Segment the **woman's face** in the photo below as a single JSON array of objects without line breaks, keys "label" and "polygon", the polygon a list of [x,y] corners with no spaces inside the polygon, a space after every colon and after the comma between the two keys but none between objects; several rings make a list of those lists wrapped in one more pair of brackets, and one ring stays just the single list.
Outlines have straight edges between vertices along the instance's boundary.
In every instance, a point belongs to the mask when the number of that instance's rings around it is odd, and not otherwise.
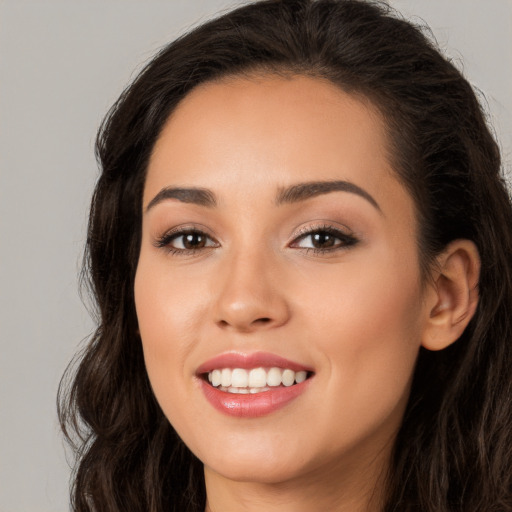
[{"label": "woman's face", "polygon": [[191,450],[205,463],[207,472],[238,480],[282,482],[306,475],[364,471],[370,462],[387,457],[402,417],[427,315],[422,297],[413,201],[390,168],[382,120],[374,108],[324,81],[307,77],[281,78],[268,76],[251,79],[236,78],[200,86],[190,93],[172,114],[158,140],[149,163],[143,201],[144,208],[141,251],[135,281],[135,301],[148,374],[156,397],[168,419]]}]

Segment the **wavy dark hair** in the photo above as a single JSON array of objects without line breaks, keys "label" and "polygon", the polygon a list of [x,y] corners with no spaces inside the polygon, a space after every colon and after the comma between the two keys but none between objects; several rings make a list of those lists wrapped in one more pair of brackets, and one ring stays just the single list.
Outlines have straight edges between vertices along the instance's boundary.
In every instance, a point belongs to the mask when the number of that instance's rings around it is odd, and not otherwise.
[{"label": "wavy dark hair", "polygon": [[77,454],[72,493],[73,510],[105,512],[203,512],[206,500],[202,465],[179,438],[157,404],[145,370],[134,304],[134,280],[141,238],[142,195],[148,158],[164,124],[179,102],[197,85],[229,76],[263,73],[310,76],[328,80],[344,91],[370,100],[380,111],[387,125],[390,157],[397,176],[414,199],[420,228],[418,247],[425,276],[433,260],[451,240],[471,239],[479,249],[482,264],[479,286],[480,301],[475,315],[458,342],[439,352],[420,351],[408,405],[395,445],[387,486],[386,512],[512,512],[512,207],[500,163],[500,154],[473,89],[452,63],[442,56],[426,30],[406,21],[383,2],[356,0],[270,0],[248,4],[203,24],[161,50],[120,97],[103,122],[97,140],[97,156],[102,170],[91,205],[84,273],[97,306],[98,328],[60,385],[58,404],[62,427]]}]

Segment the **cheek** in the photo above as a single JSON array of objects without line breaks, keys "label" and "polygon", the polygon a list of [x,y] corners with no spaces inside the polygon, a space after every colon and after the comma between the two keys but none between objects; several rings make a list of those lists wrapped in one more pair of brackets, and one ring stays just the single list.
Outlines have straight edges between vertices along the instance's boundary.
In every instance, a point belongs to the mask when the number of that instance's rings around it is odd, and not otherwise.
[{"label": "cheek", "polygon": [[197,337],[197,322],[201,316],[197,311],[201,308],[197,301],[203,296],[194,284],[189,281],[185,283],[176,276],[171,275],[168,266],[148,257],[147,259],[142,252],[135,280],[135,302],[146,369],[155,396],[163,412],[176,431],[187,432],[192,436],[188,441],[194,445],[198,444],[193,435],[194,430],[190,428],[190,418],[197,418],[199,413],[190,397],[195,391],[192,387],[192,376],[194,369],[187,366],[187,360],[196,343]]},{"label": "cheek", "polygon": [[[317,327],[325,332],[325,339],[336,338],[340,340],[333,349],[337,347],[341,350],[350,347],[355,351],[363,351],[385,340],[392,344],[417,344],[419,331],[422,305],[421,284],[414,246],[408,251],[394,251],[386,246],[370,251],[356,253],[338,266],[335,271],[328,266],[320,267],[309,272],[310,278],[301,283],[300,296],[297,292],[297,307],[304,310],[303,317],[315,322]],[[324,338],[319,337],[320,344]]]},{"label": "cheek", "polygon": [[313,324],[305,332],[315,333],[315,343],[323,354],[329,358],[330,369],[335,377],[338,373],[340,379],[365,379],[371,382],[372,376],[388,377],[379,384],[389,383],[397,376],[407,378],[421,343],[421,329],[420,318],[421,306],[418,289],[409,283],[391,279],[379,282],[368,277],[364,281],[359,279],[353,284],[351,279],[344,279],[343,285],[328,293],[329,301],[324,297],[311,302],[311,311],[310,320]]},{"label": "cheek", "polygon": [[333,439],[340,438],[335,429],[344,430],[344,439],[371,432],[388,419],[398,425],[408,396],[410,383],[421,340],[421,315],[422,311],[421,290],[417,266],[406,261],[397,261],[393,254],[388,253],[386,257],[364,261],[353,262],[334,276],[317,276],[316,283],[323,282],[322,292],[312,282],[304,292],[302,297],[308,297],[308,325],[304,325],[302,330],[313,335],[310,340],[311,346],[316,346],[320,355],[320,367],[329,369],[326,374],[318,376],[332,392],[325,395],[326,403],[315,412],[318,420],[337,427],[332,431]]},{"label": "cheek", "polygon": [[201,280],[184,280],[169,271],[169,266],[155,258],[147,258],[142,251],[135,279],[135,302],[146,367],[151,384],[158,400],[167,415],[172,414],[173,409],[181,407],[179,397],[191,391],[185,388],[191,381],[191,376],[194,370],[187,365],[188,356],[196,344],[198,335],[198,330],[206,304],[205,295],[200,288]]},{"label": "cheek", "polygon": [[194,274],[188,274],[184,278],[183,273],[166,264],[165,258],[155,258],[150,255],[146,256],[143,249],[139,262],[135,278],[135,302],[139,327],[143,341],[150,345],[164,344],[161,348],[185,349],[197,332],[197,324],[207,306],[207,295],[204,289],[204,276],[198,276]]}]

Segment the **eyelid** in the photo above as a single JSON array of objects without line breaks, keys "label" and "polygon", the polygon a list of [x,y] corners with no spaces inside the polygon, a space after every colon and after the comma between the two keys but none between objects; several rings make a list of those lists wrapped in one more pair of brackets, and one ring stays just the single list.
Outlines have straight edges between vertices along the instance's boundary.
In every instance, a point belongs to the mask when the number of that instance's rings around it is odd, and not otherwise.
[{"label": "eyelid", "polygon": [[301,226],[297,229],[294,232],[290,237],[294,242],[297,239],[316,232],[321,231],[330,231],[341,234],[345,236],[351,236],[356,237],[356,235],[351,229],[346,226],[342,224],[331,222],[324,220],[320,220],[318,221],[314,221],[314,223],[310,223]]},{"label": "eyelid", "polygon": [[[345,250],[359,243],[360,239],[355,234],[355,233],[346,226],[333,224],[323,220],[320,224],[312,225],[310,224],[301,228],[295,232],[289,245],[289,247],[300,249],[308,252],[312,251],[319,254],[333,253],[341,250]],[[307,247],[302,247],[298,246],[299,242],[312,234],[323,232],[331,235],[341,241],[336,246],[323,248]]]},{"label": "eyelid", "polygon": [[[214,242],[217,247],[220,245],[217,239],[211,234],[209,229],[202,225],[198,224],[186,224],[182,225],[176,226],[163,232],[163,234],[156,236],[153,241],[153,245],[157,248],[167,248],[170,252],[174,251],[178,253],[186,254],[188,252],[195,252],[200,249],[177,249],[168,247],[171,241],[180,236],[183,236],[189,233],[196,233],[205,236]],[[202,249],[208,249],[213,248],[213,246],[208,246]]]},{"label": "eyelid", "polygon": [[[352,246],[356,245],[361,240],[347,226],[336,223],[331,223],[327,221],[318,221],[318,224],[309,224],[299,227],[292,236],[292,240],[287,245],[288,247],[314,253],[334,253],[341,250],[345,250]],[[159,249],[164,249],[176,255],[196,255],[204,251],[220,247],[221,245],[217,239],[210,231],[207,227],[199,224],[182,224],[167,230],[161,235],[155,237],[152,244]],[[334,246],[328,247],[303,247],[299,246],[299,242],[316,233],[324,232],[339,240]],[[201,235],[207,238],[211,243],[201,247],[193,248],[178,248],[171,245],[173,240],[188,234],[194,234]]]}]

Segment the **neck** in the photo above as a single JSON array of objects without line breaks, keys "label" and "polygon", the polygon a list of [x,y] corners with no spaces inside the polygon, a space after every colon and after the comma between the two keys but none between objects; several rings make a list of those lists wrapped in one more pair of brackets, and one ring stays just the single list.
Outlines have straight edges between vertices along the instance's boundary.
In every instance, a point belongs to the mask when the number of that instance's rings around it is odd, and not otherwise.
[{"label": "neck", "polygon": [[277,483],[247,482],[234,481],[224,477],[210,468],[205,467],[205,479],[207,494],[207,504],[205,512],[260,512],[264,510],[268,512],[310,512],[328,510],[334,512],[381,512],[383,508],[387,463],[390,453],[386,450],[385,454],[366,462],[359,460],[356,466],[352,464],[326,470],[319,469],[286,481]]}]

